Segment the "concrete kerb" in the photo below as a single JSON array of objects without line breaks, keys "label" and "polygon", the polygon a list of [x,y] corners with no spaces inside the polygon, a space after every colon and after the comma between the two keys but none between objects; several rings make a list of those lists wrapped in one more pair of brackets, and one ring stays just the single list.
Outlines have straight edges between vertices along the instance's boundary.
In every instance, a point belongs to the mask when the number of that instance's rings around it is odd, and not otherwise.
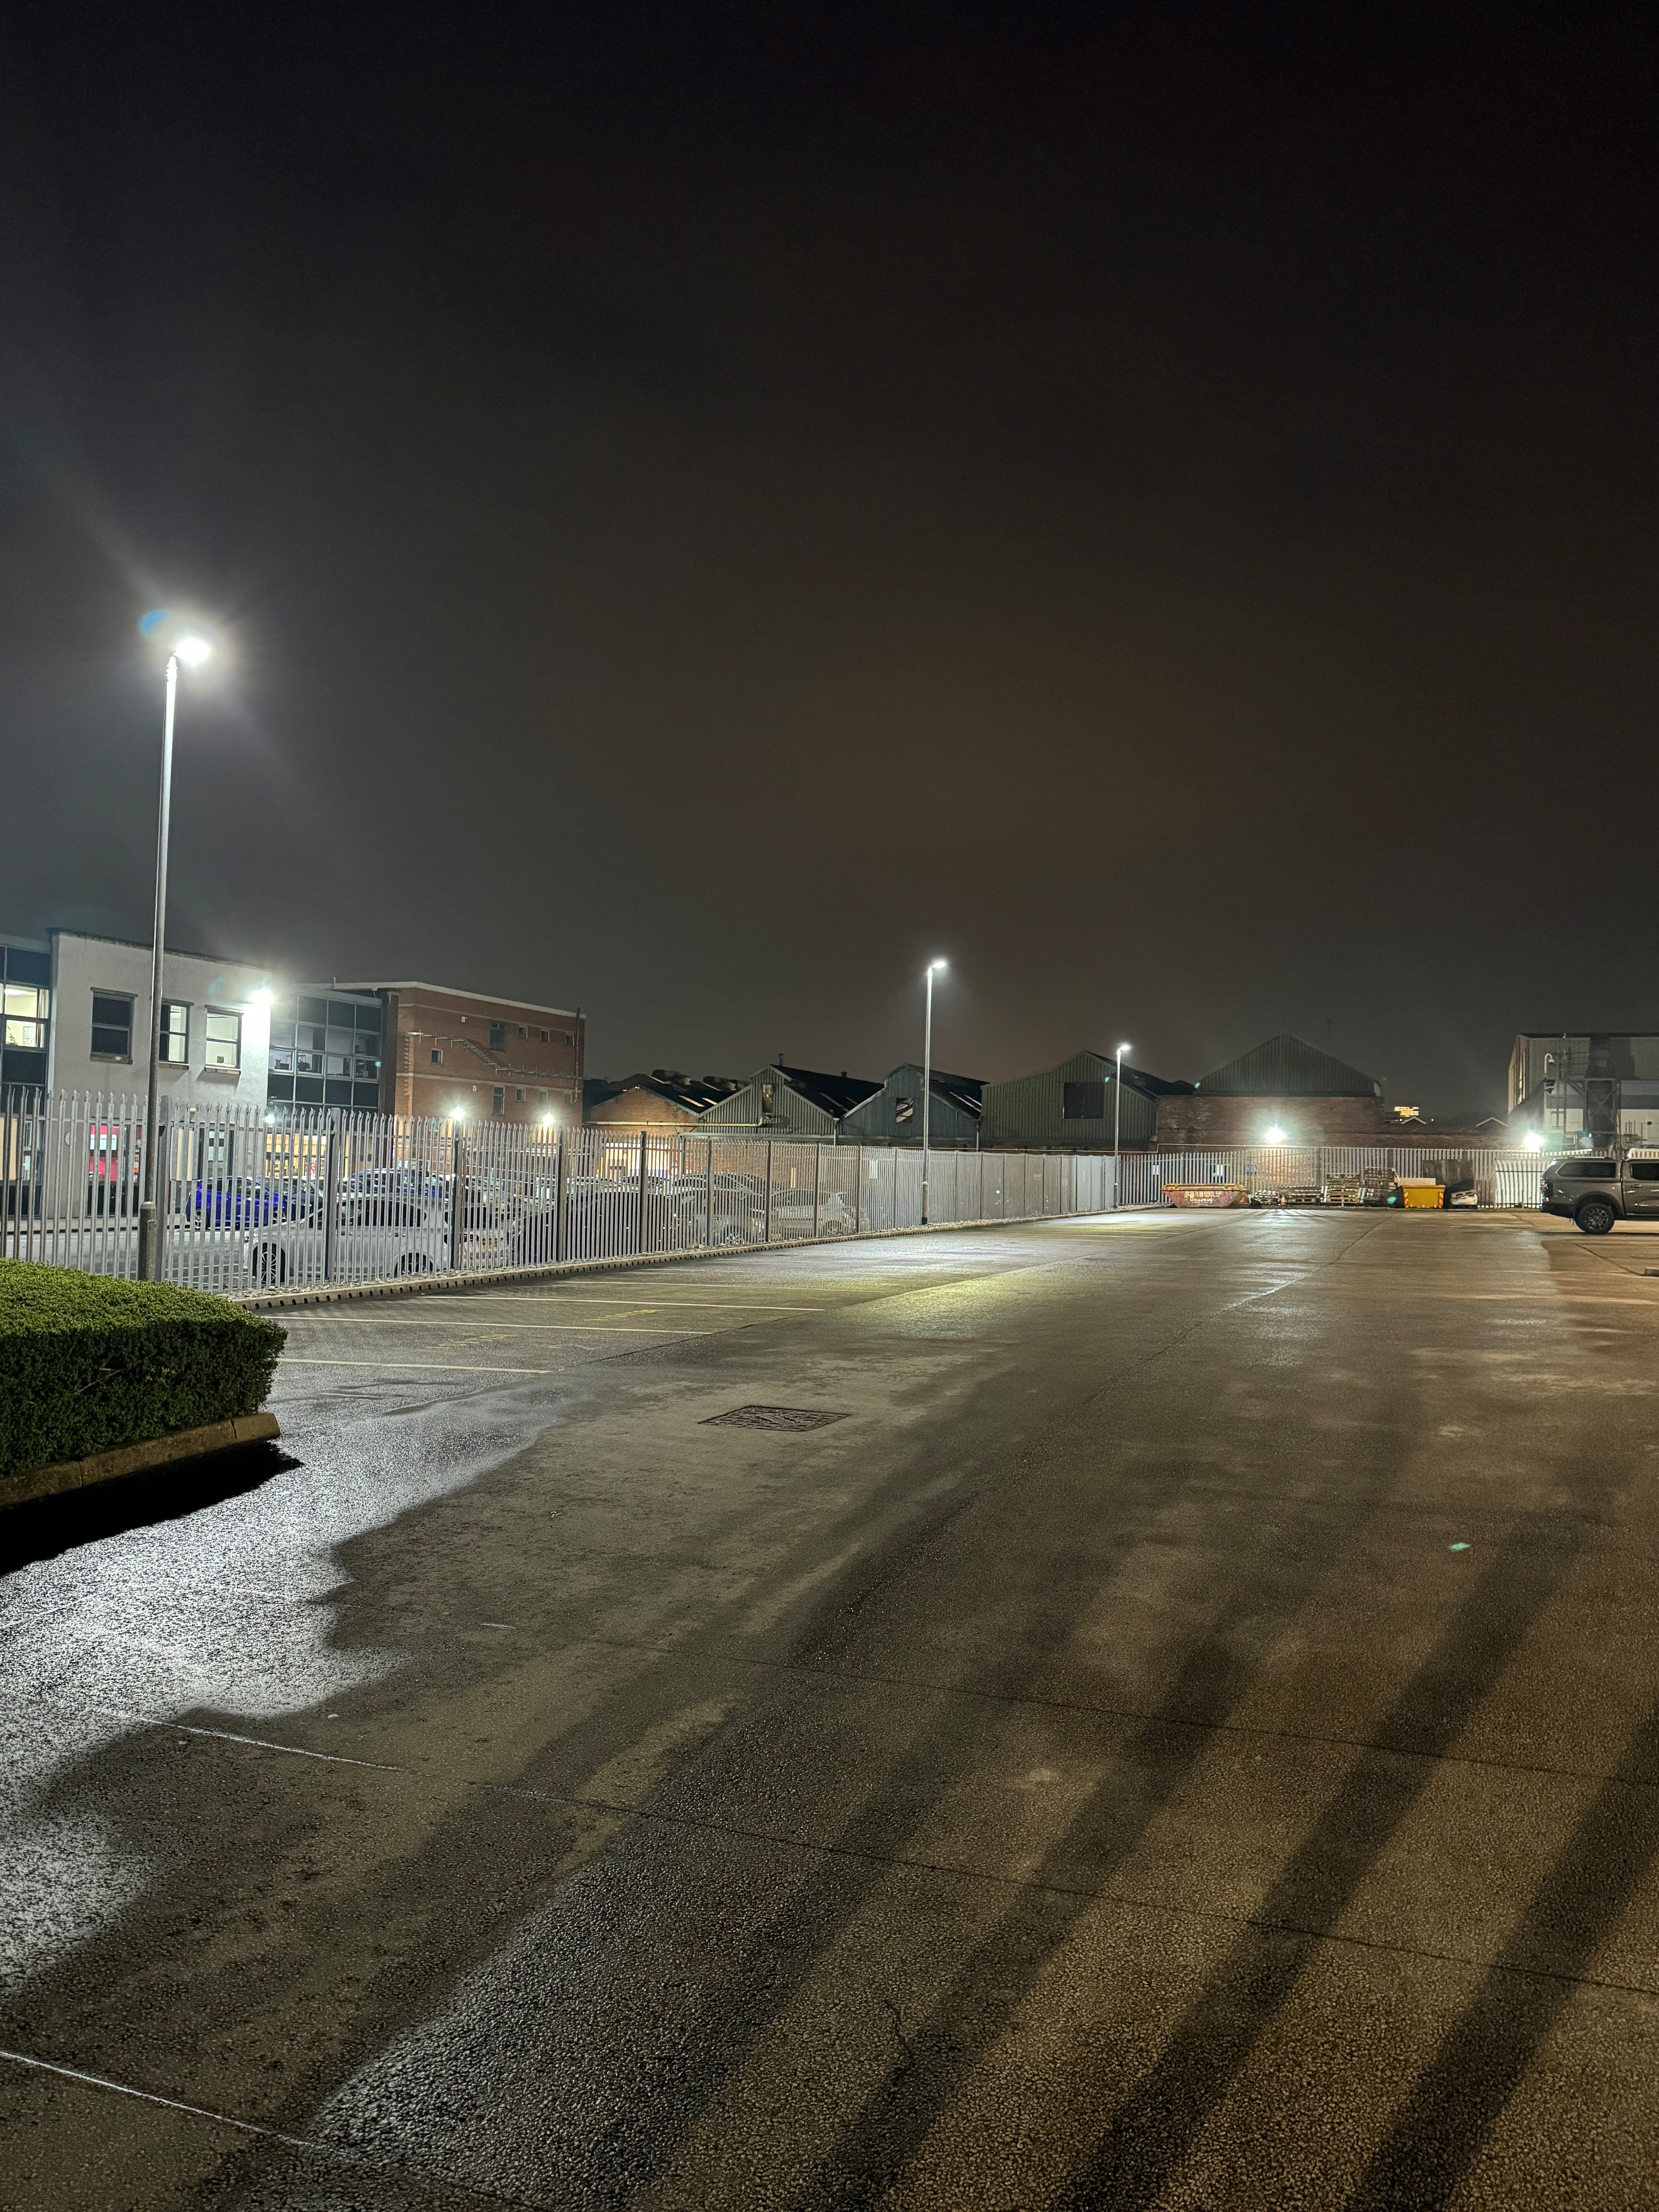
[{"label": "concrete kerb", "polygon": [[703,1248],[681,1252],[653,1252],[484,1271],[440,1272],[350,1284],[318,1285],[297,1290],[266,1290],[228,1294],[227,1301],[255,1311],[275,1312],[374,1298],[396,1297],[633,1269],[690,1261],[725,1260],[797,1249],[827,1249],[855,1243],[1050,1222],[1100,1219],[1116,1212],[1148,1209],[1118,1208],[1093,1214],[1001,1217],[976,1221],[919,1224],[836,1238],[799,1238],[758,1243]]}]

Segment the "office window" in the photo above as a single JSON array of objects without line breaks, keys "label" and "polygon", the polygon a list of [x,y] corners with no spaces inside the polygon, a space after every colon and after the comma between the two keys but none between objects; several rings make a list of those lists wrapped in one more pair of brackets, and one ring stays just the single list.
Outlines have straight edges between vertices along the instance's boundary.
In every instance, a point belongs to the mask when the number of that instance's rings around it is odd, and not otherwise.
[{"label": "office window", "polygon": [[489,1024],[489,1048],[493,1050],[505,1050],[507,1041],[507,1024],[503,1022],[492,1021]]},{"label": "office window", "polygon": [[163,1064],[185,1065],[188,1057],[188,1025],[189,1008],[187,1004],[162,1001],[159,1058]]},{"label": "office window", "polygon": [[539,1089],[537,1093],[537,1102],[540,1107],[548,1108],[550,1104],[550,1092],[546,1089]]},{"label": "office window", "polygon": [[1106,1086],[1104,1079],[1091,1081],[1067,1082],[1063,1085],[1063,1118],[1074,1119],[1103,1120],[1106,1113]]},{"label": "office window", "polygon": [[526,1092],[523,1087],[517,1087],[515,1091],[515,1103],[522,1103],[526,1097]]},{"label": "office window", "polygon": [[564,1033],[562,1041],[567,1047],[574,1047],[575,1038],[574,1033]]},{"label": "office window", "polygon": [[131,1058],[132,1017],[133,1000],[131,996],[96,993],[93,994],[90,1057],[129,1062]]},{"label": "office window", "polygon": [[204,1066],[210,1068],[240,1069],[242,1017],[238,1013],[210,1009],[206,1013],[204,1025]]},{"label": "office window", "polygon": [[434,1048],[430,1051],[430,1064],[436,1066],[441,1065],[443,1060],[443,1054],[441,1049]]},{"label": "office window", "polygon": [[50,1006],[50,991],[30,985],[9,982],[3,988],[3,1042],[9,1046],[42,1050],[46,1049]]},{"label": "office window", "polygon": [[353,1078],[359,1083],[369,1082],[378,1084],[380,1068],[379,1057],[360,1053],[353,1060]]},{"label": "office window", "polygon": [[503,1086],[494,1086],[492,1093],[492,1115],[495,1117],[504,1117],[505,1105],[505,1094]]},{"label": "office window", "polygon": [[269,1058],[269,1072],[273,1075],[290,1076],[295,1073],[295,1054],[291,1048],[271,1049]]},{"label": "office window", "polygon": [[520,1039],[527,1041],[529,1033],[526,1026],[521,1024],[517,1027],[517,1035]]},{"label": "office window", "polygon": [[550,1041],[550,1035],[549,1030],[545,1029],[541,1029],[538,1033],[539,1042],[547,1045]]}]

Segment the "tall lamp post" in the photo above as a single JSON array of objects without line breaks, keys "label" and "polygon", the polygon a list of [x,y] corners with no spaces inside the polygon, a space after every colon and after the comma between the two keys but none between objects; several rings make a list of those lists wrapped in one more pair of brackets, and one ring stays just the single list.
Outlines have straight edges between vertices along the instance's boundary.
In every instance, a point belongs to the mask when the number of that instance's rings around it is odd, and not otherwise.
[{"label": "tall lamp post", "polygon": [[[142,1139],[142,1174],[138,1226],[137,1276],[140,1280],[157,1280],[161,1275],[161,1239],[155,1200],[159,1062],[161,1050],[164,945],[172,765],[179,664],[198,668],[210,658],[213,648],[208,639],[192,631],[178,635],[169,650],[165,670],[164,715],[153,929],[150,1024],[147,1095]],[[148,636],[171,626],[170,616],[147,616],[139,627]]]},{"label": "tall lamp post", "polygon": [[926,1013],[925,1017],[921,1142],[922,1161],[921,1208],[921,1223],[926,1226],[928,1218],[927,1207],[931,1083],[931,1038],[933,978],[936,972],[944,970],[949,963],[941,958],[930,963],[926,971]]},{"label": "tall lamp post", "polygon": [[1115,1051],[1115,1077],[1114,1089],[1114,1158],[1115,1162],[1121,1152],[1121,1071],[1124,1055],[1133,1048],[1127,1042],[1121,1042]]}]

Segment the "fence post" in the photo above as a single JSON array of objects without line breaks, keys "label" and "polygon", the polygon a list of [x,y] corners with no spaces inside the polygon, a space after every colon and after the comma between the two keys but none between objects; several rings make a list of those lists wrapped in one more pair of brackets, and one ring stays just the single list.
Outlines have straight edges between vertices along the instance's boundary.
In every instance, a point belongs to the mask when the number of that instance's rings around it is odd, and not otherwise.
[{"label": "fence post", "polygon": [[822,1155],[822,1146],[814,1146],[814,1177],[812,1236],[816,1242],[820,1233]]},{"label": "fence post", "polygon": [[341,1175],[341,1134],[339,1113],[331,1113],[325,1144],[324,1281],[335,1280],[337,1266]]},{"label": "fence post", "polygon": [[647,1131],[642,1127],[640,1138],[638,1162],[638,1212],[635,1251],[642,1255],[647,1249],[647,1170],[648,1139]]},{"label": "fence post", "polygon": [[709,1249],[713,1247],[714,1194],[713,1138],[706,1139],[705,1208],[705,1227],[704,1249]]},{"label": "fence post", "polygon": [[771,1234],[773,1141],[769,1139],[766,1146],[765,1165],[765,1195],[763,1242],[769,1244]]},{"label": "fence post", "polygon": [[556,1141],[556,1156],[554,1182],[554,1244],[552,1255],[556,1264],[563,1260],[565,1242],[565,1218],[566,1150],[564,1130],[561,1127]]},{"label": "fence post", "polygon": [[465,1232],[466,1206],[466,1158],[465,1122],[458,1121],[453,1126],[449,1265],[451,1273],[461,1273],[465,1255]]},{"label": "fence post", "polygon": [[864,1149],[861,1144],[855,1147],[854,1235],[860,1233],[863,1228],[864,1189],[863,1167],[864,1164]]}]

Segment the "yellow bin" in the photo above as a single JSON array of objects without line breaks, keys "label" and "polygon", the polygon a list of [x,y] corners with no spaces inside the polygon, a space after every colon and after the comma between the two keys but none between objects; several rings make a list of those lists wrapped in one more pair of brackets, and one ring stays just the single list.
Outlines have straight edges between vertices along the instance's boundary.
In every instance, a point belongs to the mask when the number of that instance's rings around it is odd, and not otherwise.
[{"label": "yellow bin", "polygon": [[1443,1188],[1433,1178],[1398,1177],[1404,1207],[1437,1209],[1443,1205]]}]

